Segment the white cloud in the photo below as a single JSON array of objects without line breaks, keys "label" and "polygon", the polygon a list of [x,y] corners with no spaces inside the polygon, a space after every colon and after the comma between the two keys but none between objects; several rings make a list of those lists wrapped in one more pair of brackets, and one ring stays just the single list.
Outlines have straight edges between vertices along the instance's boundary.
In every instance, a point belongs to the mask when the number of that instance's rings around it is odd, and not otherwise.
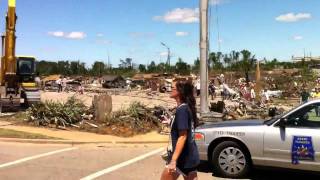
[{"label": "white cloud", "polygon": [[65,36],[65,38],[72,39],[84,39],[86,36],[87,35],[83,32],[71,32]]},{"label": "white cloud", "polygon": [[302,36],[296,35],[298,36],[294,36],[293,39],[296,40],[302,40],[304,38]]},{"label": "white cloud", "polygon": [[103,37],[105,35],[103,33],[99,33],[98,32],[97,37]]},{"label": "white cloud", "polygon": [[296,22],[302,20],[311,19],[312,17],[313,16],[309,13],[296,13],[298,14],[291,13],[287,13],[289,14],[284,14],[279,16],[275,18],[276,21],[285,22]]},{"label": "white cloud", "polygon": [[186,23],[184,24],[191,23],[195,23],[199,21],[199,9],[197,8],[193,9],[189,8],[177,8],[173,10],[166,13],[165,15],[161,16],[156,16],[152,19],[158,21],[163,21],[167,23]]},{"label": "white cloud", "polygon": [[210,5],[219,5],[227,2],[229,0],[211,0],[209,1]]},{"label": "white cloud", "polygon": [[176,32],[176,36],[188,36],[190,34],[187,32]]},{"label": "white cloud", "polygon": [[57,31],[53,32],[48,32],[49,35],[56,37],[63,37],[64,36],[64,32],[60,31]]},{"label": "white cloud", "polygon": [[68,33],[61,31],[56,31],[52,32],[48,32],[48,35],[61,38],[74,39],[84,39],[86,36],[87,35],[83,32],[72,32]]}]

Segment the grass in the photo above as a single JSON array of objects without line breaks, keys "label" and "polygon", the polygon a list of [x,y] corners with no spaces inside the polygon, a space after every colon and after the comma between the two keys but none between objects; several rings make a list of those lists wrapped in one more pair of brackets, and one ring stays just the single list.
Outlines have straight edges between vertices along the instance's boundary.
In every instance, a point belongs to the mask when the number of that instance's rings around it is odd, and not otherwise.
[{"label": "grass", "polygon": [[57,138],[46,136],[41,134],[31,133],[19,131],[7,129],[0,128],[0,138],[13,138],[30,139],[52,139],[59,140],[59,138]]},{"label": "grass", "polygon": [[22,120],[27,119],[27,114],[24,112],[19,112],[15,114],[11,119],[19,121],[24,121]]}]

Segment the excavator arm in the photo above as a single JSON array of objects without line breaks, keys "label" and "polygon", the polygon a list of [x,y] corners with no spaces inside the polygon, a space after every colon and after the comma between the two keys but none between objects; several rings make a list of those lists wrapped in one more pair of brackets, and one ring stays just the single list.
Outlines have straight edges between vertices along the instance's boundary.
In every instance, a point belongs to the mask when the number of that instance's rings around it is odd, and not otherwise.
[{"label": "excavator arm", "polygon": [[15,51],[16,43],[16,36],[15,36],[17,16],[16,15],[16,0],[8,0],[8,10],[6,18],[6,27],[5,36],[1,39],[3,40],[2,45],[3,45],[1,62],[0,83],[0,111],[2,111],[2,107],[9,107],[11,108],[33,103],[36,103],[40,101],[40,93],[39,89],[34,84],[34,76],[35,58],[25,57],[16,57]]},{"label": "excavator arm", "polygon": [[[6,29],[4,47],[4,54],[1,60],[1,74],[0,79],[1,85],[5,85],[6,81],[6,79],[11,78],[11,77],[15,79],[16,73],[16,65],[15,46],[16,38],[15,34],[16,28],[16,22],[17,18],[16,13],[16,5],[15,0],[8,0],[8,10],[6,18]],[[8,76],[10,77],[5,77]]]}]

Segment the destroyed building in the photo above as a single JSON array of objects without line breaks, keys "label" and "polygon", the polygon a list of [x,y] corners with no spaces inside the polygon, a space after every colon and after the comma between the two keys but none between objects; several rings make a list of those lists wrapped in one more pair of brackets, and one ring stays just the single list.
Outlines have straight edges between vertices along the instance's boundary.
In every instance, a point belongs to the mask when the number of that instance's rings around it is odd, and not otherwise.
[{"label": "destroyed building", "polygon": [[126,80],[121,76],[117,75],[105,75],[101,77],[103,84],[102,82],[102,87],[105,88],[124,88],[126,84]]}]

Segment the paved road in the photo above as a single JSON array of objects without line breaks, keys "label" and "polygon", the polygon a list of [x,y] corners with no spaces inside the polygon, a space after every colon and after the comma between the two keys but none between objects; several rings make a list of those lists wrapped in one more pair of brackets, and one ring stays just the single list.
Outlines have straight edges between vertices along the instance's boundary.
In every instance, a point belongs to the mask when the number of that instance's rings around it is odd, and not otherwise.
[{"label": "paved road", "polygon": [[[158,180],[163,169],[163,163],[159,155],[161,150],[161,145],[85,145],[81,146],[61,145],[49,145],[9,143],[0,143],[0,179],[18,180],[25,179],[39,180],[46,179],[76,179],[80,179],[133,180],[139,180],[143,179],[154,180]],[[320,179],[320,176],[306,174],[301,172],[297,173],[287,171],[255,170],[251,179],[262,179],[297,178]],[[213,179],[211,173],[199,172],[199,180],[209,180]]]}]

